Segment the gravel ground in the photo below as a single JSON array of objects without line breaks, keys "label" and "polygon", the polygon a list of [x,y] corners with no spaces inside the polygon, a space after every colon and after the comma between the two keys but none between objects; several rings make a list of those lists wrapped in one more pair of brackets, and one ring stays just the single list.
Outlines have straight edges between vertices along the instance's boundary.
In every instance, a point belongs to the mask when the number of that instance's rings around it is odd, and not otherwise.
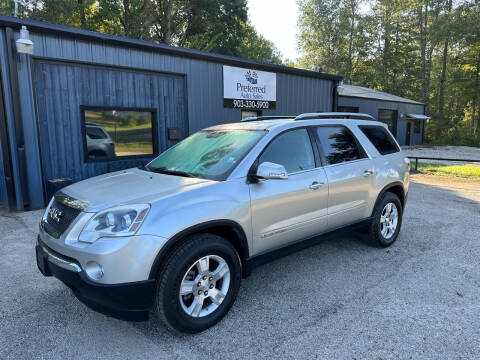
[{"label": "gravel ground", "polygon": [[[420,146],[416,146],[402,147],[402,149],[406,154],[408,156],[424,156],[429,157],[461,159],[476,160],[480,160],[480,148],[463,146],[435,146],[431,147],[418,145]],[[418,161],[424,162],[435,163],[452,164],[456,165],[461,164],[468,164],[480,166],[480,163],[456,162],[441,161],[427,160],[421,159]]]},{"label": "gravel ground", "polygon": [[371,248],[355,237],[337,238],[255,269],[251,277],[244,281],[237,301],[225,319],[215,327],[199,335],[177,335],[169,333],[155,319],[145,323],[122,322],[91,311],[72,296],[71,292],[56,279],[42,277],[36,268],[33,250],[37,226],[41,211],[0,215],[0,359],[226,359],[316,358],[323,359],[477,359],[480,352],[480,330],[478,324],[480,317],[480,267],[480,182],[465,180],[454,184],[428,176],[414,175],[402,231],[398,241],[389,249]]}]

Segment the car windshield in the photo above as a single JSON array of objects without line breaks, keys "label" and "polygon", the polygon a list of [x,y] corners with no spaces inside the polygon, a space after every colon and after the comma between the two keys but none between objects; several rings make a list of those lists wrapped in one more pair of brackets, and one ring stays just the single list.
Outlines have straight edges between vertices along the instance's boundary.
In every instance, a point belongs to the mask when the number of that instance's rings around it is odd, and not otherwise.
[{"label": "car windshield", "polygon": [[196,133],[167,150],[149,163],[144,169],[155,172],[188,177],[197,177],[215,180],[225,180],[243,158],[265,133],[264,131],[241,130],[205,130]]}]

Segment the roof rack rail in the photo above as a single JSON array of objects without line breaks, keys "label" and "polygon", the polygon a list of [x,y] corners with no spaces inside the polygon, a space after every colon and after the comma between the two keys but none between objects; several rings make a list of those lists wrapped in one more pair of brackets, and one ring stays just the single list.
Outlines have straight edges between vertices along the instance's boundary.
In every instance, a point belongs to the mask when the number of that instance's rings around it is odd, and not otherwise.
[{"label": "roof rack rail", "polygon": [[258,116],[256,117],[248,117],[241,120],[241,122],[259,121],[263,120],[267,120],[286,119],[293,119],[296,117],[294,116]]},{"label": "roof rack rail", "polygon": [[307,113],[298,115],[294,120],[299,120],[322,119],[336,119],[334,118],[343,119],[369,120],[375,120],[375,118],[368,114],[362,113],[335,112],[323,112],[321,113]]}]

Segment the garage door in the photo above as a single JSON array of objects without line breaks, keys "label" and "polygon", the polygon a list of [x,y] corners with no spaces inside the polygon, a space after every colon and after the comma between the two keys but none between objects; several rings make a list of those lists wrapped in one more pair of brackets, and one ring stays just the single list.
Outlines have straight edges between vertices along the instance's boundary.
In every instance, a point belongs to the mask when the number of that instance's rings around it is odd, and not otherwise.
[{"label": "garage door", "polygon": [[142,165],[158,154],[188,135],[187,130],[185,83],[183,76],[124,70],[96,66],[35,60],[34,65],[34,82],[44,181],[59,178],[70,178],[77,181],[104,173]]}]

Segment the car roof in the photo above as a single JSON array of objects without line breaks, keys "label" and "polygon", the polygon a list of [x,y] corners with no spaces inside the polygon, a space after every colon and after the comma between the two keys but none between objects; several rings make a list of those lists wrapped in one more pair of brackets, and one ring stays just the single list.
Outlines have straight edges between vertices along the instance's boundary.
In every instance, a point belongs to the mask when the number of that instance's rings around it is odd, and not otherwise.
[{"label": "car roof", "polygon": [[331,118],[333,119],[324,118],[318,119],[295,120],[294,116],[290,119],[285,119],[265,120],[230,123],[217,125],[203,129],[208,131],[233,130],[264,130],[262,131],[280,130],[298,127],[318,125],[345,125],[349,126],[362,125],[373,125],[387,127],[386,123],[370,120],[346,119]]}]

